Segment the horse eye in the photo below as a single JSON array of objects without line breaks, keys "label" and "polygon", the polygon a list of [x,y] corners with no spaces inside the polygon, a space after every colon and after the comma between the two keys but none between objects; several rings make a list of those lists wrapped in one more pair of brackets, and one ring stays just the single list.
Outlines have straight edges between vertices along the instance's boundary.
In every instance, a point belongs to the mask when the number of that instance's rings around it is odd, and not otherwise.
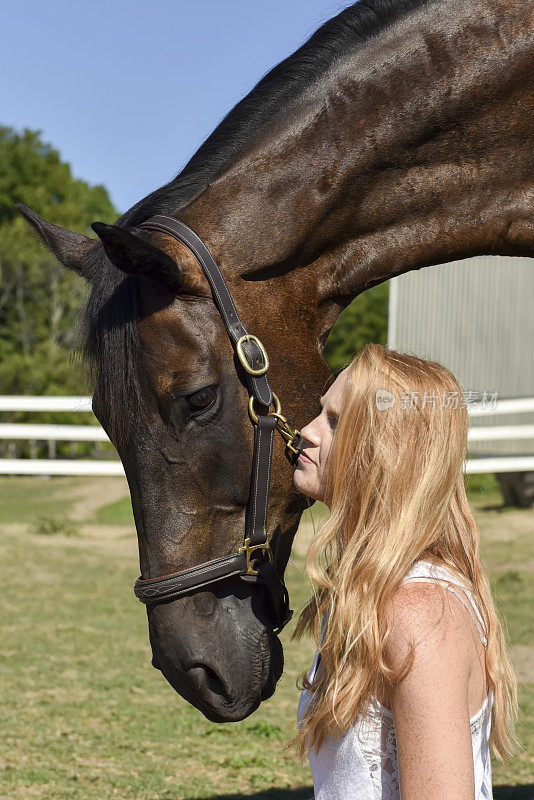
[{"label": "horse eye", "polygon": [[212,386],[210,387],[206,387],[190,396],[189,399],[189,405],[192,412],[206,410],[213,402],[216,395],[216,388]]}]

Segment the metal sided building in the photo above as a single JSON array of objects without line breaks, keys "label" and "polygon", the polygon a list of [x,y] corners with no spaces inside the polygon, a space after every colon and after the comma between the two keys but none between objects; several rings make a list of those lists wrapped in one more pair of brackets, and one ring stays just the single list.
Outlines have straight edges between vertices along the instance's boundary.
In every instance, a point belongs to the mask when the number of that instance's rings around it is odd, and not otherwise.
[{"label": "metal sided building", "polygon": [[[534,398],[534,259],[505,257],[477,257],[410,272],[390,280],[388,347],[437,361],[450,369],[456,376],[464,393],[498,392],[497,401],[514,398]],[[469,442],[469,456],[534,455],[534,439],[529,433],[529,437]],[[534,410],[524,413],[472,417],[470,426],[534,426]]]}]

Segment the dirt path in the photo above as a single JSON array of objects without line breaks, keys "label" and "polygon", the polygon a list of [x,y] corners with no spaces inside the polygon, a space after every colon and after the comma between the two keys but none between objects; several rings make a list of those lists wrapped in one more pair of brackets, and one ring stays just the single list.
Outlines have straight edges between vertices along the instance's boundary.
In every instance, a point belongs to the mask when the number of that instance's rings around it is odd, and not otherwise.
[{"label": "dirt path", "polygon": [[129,495],[128,485],[125,478],[117,477],[98,477],[89,479],[72,488],[70,495],[75,501],[70,514],[71,518],[76,521],[93,520],[97,511],[101,507],[117,501]]}]

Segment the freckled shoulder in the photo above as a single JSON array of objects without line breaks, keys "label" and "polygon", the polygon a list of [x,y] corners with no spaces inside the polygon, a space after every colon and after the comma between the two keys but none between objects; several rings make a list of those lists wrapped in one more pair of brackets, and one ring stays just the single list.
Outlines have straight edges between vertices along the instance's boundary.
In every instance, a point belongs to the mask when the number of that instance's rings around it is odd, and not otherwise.
[{"label": "freckled shoulder", "polygon": [[413,644],[416,652],[416,657],[420,662],[431,655],[434,661],[441,651],[467,661],[467,655],[465,651],[465,621],[454,614],[450,601],[450,594],[444,585],[429,581],[403,583],[396,593],[387,610],[388,637],[386,643],[385,655],[389,665],[395,668],[401,667]]}]

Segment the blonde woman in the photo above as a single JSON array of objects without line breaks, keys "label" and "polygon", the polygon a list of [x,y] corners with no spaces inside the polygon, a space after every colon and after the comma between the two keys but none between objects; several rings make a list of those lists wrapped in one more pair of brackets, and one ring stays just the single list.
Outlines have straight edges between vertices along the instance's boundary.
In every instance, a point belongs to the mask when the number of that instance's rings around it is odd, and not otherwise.
[{"label": "blonde woman", "polygon": [[319,415],[300,432],[306,443],[294,474],[295,486],[308,497],[324,501],[332,512],[311,543],[305,564],[315,592],[300,616],[294,637],[312,630],[319,648],[300,697],[297,718],[299,729],[292,741],[302,757],[308,752],[316,800],[469,800],[492,797],[490,745],[500,760],[516,750],[517,686],[480,556],[479,533],[466,497],[462,467],[466,452],[468,416],[459,384],[450,371],[439,364],[368,344],[323,395]]}]

